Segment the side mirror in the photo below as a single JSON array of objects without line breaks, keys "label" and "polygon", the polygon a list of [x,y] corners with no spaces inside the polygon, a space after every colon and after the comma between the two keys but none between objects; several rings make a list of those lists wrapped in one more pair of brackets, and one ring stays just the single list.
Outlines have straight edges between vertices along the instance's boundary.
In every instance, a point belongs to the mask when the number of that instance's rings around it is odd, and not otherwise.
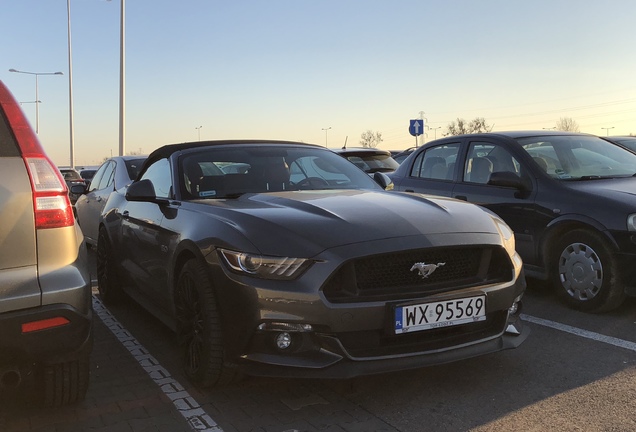
[{"label": "side mirror", "polygon": [[71,186],[70,191],[73,194],[81,195],[86,193],[88,187],[87,185],[79,184],[75,184]]},{"label": "side mirror", "polygon": [[497,186],[514,188],[522,191],[526,191],[527,189],[526,185],[519,176],[512,172],[508,171],[498,171],[491,174],[487,185],[492,185]]},{"label": "side mirror", "polygon": [[125,197],[127,201],[132,201],[153,202],[157,200],[155,191],[154,187],[152,183],[149,179],[145,179],[137,182],[134,182],[128,186]]},{"label": "side mirror", "polygon": [[375,172],[373,175],[374,182],[375,180],[383,189],[388,191],[393,190],[394,186],[394,185],[390,177],[384,173],[380,172]]}]

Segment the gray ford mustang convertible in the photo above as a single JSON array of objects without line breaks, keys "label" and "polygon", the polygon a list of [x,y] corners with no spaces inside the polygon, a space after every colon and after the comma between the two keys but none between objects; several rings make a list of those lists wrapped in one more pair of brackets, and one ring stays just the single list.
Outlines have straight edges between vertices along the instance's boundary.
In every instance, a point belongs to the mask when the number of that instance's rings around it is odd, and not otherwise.
[{"label": "gray ford mustang convertible", "polygon": [[486,209],[458,200],[387,191],[393,185],[379,172],[375,181],[344,158],[324,148],[308,144],[273,141],[216,141],[167,145],[153,152],[126,193],[112,193],[101,217],[97,250],[99,291],[105,304],[121,299],[122,290],[173,329],[177,335],[186,374],[196,385],[210,386],[230,381],[237,371],[248,375],[339,378],[409,369],[448,362],[517,347],[528,335],[519,318],[525,283],[512,232],[501,219]]}]

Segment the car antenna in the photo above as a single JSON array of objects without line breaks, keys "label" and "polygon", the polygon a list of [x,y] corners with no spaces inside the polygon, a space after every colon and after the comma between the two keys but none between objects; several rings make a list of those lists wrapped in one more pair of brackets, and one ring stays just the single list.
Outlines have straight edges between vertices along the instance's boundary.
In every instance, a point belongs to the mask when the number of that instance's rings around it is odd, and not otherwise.
[{"label": "car antenna", "polygon": [[344,144],[342,148],[344,150],[346,150],[346,145],[348,137],[349,136],[346,136]]}]

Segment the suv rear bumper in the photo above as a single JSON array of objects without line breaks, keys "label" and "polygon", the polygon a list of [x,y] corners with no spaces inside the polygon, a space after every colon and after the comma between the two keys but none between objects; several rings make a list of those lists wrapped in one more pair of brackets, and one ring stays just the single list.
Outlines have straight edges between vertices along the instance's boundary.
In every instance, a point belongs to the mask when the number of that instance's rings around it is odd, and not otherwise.
[{"label": "suv rear bumper", "polygon": [[[0,314],[0,365],[11,366],[24,365],[29,363],[52,364],[75,360],[91,352],[92,346],[92,309],[87,314],[83,314],[71,306],[63,304],[56,304]],[[63,325],[42,330],[23,333],[23,324],[50,319],[58,317],[65,318],[69,322]]]}]

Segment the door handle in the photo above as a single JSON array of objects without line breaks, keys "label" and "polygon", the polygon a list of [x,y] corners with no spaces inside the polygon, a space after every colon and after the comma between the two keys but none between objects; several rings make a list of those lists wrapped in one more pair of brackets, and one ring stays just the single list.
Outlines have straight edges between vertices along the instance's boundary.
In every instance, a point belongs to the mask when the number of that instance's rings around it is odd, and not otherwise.
[{"label": "door handle", "polygon": [[405,192],[415,193],[414,192],[414,190],[408,189],[406,189]]},{"label": "door handle", "polygon": [[461,200],[468,201],[466,196],[461,195],[457,195],[456,194],[455,199]]}]

